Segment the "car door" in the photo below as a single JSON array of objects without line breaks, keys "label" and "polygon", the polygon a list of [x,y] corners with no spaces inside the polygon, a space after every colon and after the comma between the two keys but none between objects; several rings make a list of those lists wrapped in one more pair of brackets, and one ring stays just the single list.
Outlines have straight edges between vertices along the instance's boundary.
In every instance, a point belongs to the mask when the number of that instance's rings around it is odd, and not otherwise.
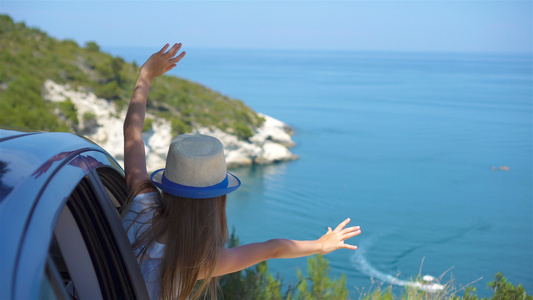
[{"label": "car door", "polygon": [[[79,299],[148,299],[146,288],[135,257],[120,221],[119,213],[126,197],[125,183],[122,170],[110,156],[102,151],[89,150],[75,153],[64,159],[54,173],[42,188],[26,228],[21,248],[17,260],[14,284],[14,299],[44,298],[49,299],[68,299],[72,296]],[[35,283],[40,287],[35,289]]]}]

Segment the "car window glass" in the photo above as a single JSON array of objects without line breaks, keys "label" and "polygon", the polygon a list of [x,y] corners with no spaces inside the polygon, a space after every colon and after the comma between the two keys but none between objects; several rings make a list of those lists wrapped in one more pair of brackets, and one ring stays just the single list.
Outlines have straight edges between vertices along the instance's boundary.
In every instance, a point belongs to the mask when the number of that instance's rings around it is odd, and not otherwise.
[{"label": "car window glass", "polygon": [[72,299],[68,295],[65,289],[65,284],[64,286],[63,281],[54,261],[49,254],[47,261],[45,269],[45,273],[42,279],[41,287],[40,288],[39,299],[52,299],[63,300]]},{"label": "car window glass", "polygon": [[39,299],[59,299],[56,295],[53,289],[50,280],[51,279],[47,276],[43,276],[39,295]]}]

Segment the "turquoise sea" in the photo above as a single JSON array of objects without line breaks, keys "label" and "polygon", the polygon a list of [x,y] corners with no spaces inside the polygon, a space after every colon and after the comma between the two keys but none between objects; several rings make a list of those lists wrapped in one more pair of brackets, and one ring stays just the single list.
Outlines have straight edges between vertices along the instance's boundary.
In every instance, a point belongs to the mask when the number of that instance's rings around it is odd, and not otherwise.
[{"label": "turquoise sea", "polygon": [[[295,152],[300,160],[266,166],[233,170],[243,181],[243,186],[229,197],[227,212],[230,226],[234,226],[241,243],[260,241],[272,238],[315,239],[347,217],[362,227],[363,233],[349,242],[359,245],[358,251],[340,250],[327,256],[334,276],[346,274],[348,287],[353,298],[373,285],[402,286],[418,275],[442,276],[442,283],[452,280],[457,287],[473,285],[481,296],[492,295],[486,285],[500,271],[511,283],[523,285],[533,295],[533,106],[532,55],[434,53],[414,53],[185,49],[188,54],[172,74],[200,83],[229,96],[242,100],[254,110],[284,121],[294,128]],[[270,260],[269,267],[275,273],[280,273],[286,284],[295,284],[297,269],[306,270],[306,259]],[[140,64],[156,49],[109,48],[104,50]]]}]

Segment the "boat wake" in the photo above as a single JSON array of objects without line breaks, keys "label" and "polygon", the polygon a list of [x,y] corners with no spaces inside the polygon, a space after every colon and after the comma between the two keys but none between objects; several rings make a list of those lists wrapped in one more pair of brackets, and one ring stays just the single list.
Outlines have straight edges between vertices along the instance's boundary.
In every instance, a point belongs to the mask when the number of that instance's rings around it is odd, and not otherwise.
[{"label": "boat wake", "polygon": [[422,281],[418,281],[402,280],[395,276],[380,271],[370,264],[365,257],[366,251],[370,244],[370,240],[367,240],[364,244],[359,246],[358,249],[352,257],[351,260],[353,264],[359,271],[368,276],[379,280],[383,282],[398,286],[403,286],[412,287],[421,290],[433,293],[442,290],[444,286],[436,282],[434,276],[428,275],[422,277]]},{"label": "boat wake", "polygon": [[[358,249],[351,258],[351,261],[355,268],[364,274],[383,282],[399,286],[406,286],[430,292],[436,292],[441,290],[445,287],[437,282],[435,277],[428,275],[422,277],[421,280],[403,280],[390,274],[387,274],[379,270],[369,263],[365,256],[367,251],[378,237],[374,236],[362,242],[358,247]],[[444,244],[478,231],[484,231],[490,229],[490,223],[486,221],[481,220],[465,228],[459,229],[447,236],[437,238],[429,242],[429,244],[434,245]],[[396,257],[395,262],[396,262],[407,253],[414,251],[414,250],[423,247],[421,246],[413,246]]]}]

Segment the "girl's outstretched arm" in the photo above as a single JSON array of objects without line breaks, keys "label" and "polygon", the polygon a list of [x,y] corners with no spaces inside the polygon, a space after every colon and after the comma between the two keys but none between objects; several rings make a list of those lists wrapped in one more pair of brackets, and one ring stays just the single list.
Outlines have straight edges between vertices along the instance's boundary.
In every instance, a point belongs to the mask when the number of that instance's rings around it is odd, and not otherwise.
[{"label": "girl's outstretched arm", "polygon": [[161,50],[153,54],[143,65],[140,70],[140,74],[133,93],[128,109],[123,128],[124,136],[124,164],[127,188],[129,192],[132,192],[138,184],[149,179],[147,172],[144,144],[142,137],[142,132],[145,119],[146,105],[148,93],[153,79],[165,73],[175,67],[178,62],[184,57],[185,51],[176,56],[181,46],[181,44],[176,44],[167,52],[169,45],[165,45]]},{"label": "girl's outstretched arm", "polygon": [[[220,249],[219,259],[214,272],[214,276],[218,276],[235,272],[246,268],[265,260],[273,258],[293,258],[307,256],[317,254],[326,254],[342,248],[354,250],[358,248],[353,245],[347,244],[343,241],[358,235],[362,232],[359,226],[344,228],[350,221],[350,219],[346,219],[333,230],[330,227],[325,235],[314,241],[299,241],[284,239],[274,239],[260,243],[254,243],[228,249],[224,248]],[[199,276],[202,276],[202,271]]]}]

